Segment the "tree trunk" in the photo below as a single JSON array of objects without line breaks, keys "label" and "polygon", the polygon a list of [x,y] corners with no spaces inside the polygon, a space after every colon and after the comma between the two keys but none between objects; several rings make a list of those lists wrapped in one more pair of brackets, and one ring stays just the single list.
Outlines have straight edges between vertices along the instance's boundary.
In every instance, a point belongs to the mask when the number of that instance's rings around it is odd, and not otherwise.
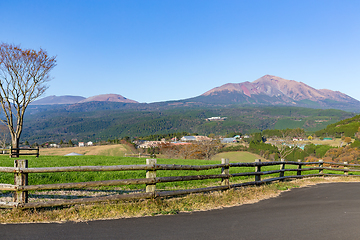
[{"label": "tree trunk", "polygon": [[15,150],[11,150],[11,157],[19,157],[19,138],[13,137],[12,140],[12,149],[16,149]]}]

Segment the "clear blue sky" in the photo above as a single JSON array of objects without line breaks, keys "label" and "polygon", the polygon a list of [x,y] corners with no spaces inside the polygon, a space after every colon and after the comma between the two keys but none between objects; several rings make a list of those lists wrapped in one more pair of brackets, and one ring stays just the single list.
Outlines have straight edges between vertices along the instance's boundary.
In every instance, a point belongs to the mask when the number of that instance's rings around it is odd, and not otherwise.
[{"label": "clear blue sky", "polygon": [[336,1],[328,0],[255,0],[220,0],[216,1],[208,0],[143,0],[110,1],[104,0],[12,0],[0,0],[0,42],[19,44],[25,48],[46,49],[50,55],[57,55],[58,64],[51,74],[54,78],[50,83],[46,95],[72,95],[88,97],[100,94],[115,93],[140,102],[152,102],[183,99],[197,96],[215,87],[228,83],[236,83],[255,80],[266,74],[275,75],[286,79],[300,81],[318,89],[326,88],[343,92],[360,101],[360,1],[340,0]]}]

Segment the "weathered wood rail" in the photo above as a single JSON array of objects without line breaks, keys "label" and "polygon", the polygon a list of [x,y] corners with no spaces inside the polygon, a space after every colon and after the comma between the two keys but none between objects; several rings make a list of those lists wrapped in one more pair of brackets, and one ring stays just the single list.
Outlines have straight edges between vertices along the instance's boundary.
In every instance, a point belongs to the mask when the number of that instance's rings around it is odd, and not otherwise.
[{"label": "weathered wood rail", "polygon": [[125,153],[124,156],[127,157],[136,157],[140,158],[145,157],[151,157],[151,154],[147,154],[141,153],[133,154]]},{"label": "weathered wood rail", "polygon": [[[175,165],[157,164],[156,159],[146,159],[146,165],[126,165],[104,166],[84,166],[62,167],[28,168],[28,160],[14,160],[14,167],[0,167],[0,172],[5,173],[14,173],[14,184],[0,184],[0,191],[13,191],[13,202],[0,202],[0,207],[34,208],[98,202],[107,201],[151,198],[162,197],[229,189],[253,185],[259,185],[276,181],[283,181],[287,179],[322,176],[348,176],[348,172],[360,172],[360,169],[355,169],[359,164],[338,163],[324,162],[321,160],[318,162],[292,162],[288,161],[272,162],[262,162],[258,159],[251,163],[230,163],[228,159],[222,159],[222,164],[204,165]],[[54,200],[45,202],[28,202],[28,191],[45,190],[80,189],[91,187],[128,185],[135,184],[146,184],[145,192],[107,196],[75,199]],[[146,177],[138,179],[122,179],[101,181],[66,183],[57,183],[37,185],[28,185],[28,174],[39,173],[74,172],[105,171],[133,171],[136,170],[146,170]],[[202,188],[178,190],[166,191],[160,191],[155,188],[157,183],[199,180],[206,179],[221,179],[220,185],[216,186]],[[221,168],[220,174],[161,177],[156,176],[156,170],[195,170],[197,171]],[[238,183],[230,183],[230,179],[242,176],[254,176],[254,181]],[[230,168],[240,168],[243,167],[254,167],[255,172],[247,172],[229,173]],[[280,165],[279,170],[273,170],[261,171],[262,167],[271,166]],[[262,179],[262,175],[279,174],[279,176]],[[324,173],[324,170],[337,171],[342,172],[344,174]],[[303,172],[313,170],[319,171],[318,173],[304,174]],[[296,172],[296,175],[285,175],[285,172]],[[296,168],[286,168],[286,164],[296,166]]]},{"label": "weathered wood rail", "polygon": [[12,148],[11,146],[9,153],[10,157],[17,157],[21,155],[36,155],[34,156],[39,157],[39,147],[35,148]]}]

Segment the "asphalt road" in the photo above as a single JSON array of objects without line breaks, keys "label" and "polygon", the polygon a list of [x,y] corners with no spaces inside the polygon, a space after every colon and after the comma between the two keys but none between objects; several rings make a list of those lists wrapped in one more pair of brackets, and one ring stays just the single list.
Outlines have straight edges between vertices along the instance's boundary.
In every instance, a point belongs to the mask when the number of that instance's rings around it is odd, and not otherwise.
[{"label": "asphalt road", "polygon": [[258,203],[204,212],[186,213],[175,215],[149,217],[76,223],[48,224],[6,224],[0,225],[0,240],[14,239],[141,239],[268,239],[360,239],[360,183],[331,183],[329,184],[322,184],[310,187],[297,189],[282,193],[279,197],[262,201]]}]

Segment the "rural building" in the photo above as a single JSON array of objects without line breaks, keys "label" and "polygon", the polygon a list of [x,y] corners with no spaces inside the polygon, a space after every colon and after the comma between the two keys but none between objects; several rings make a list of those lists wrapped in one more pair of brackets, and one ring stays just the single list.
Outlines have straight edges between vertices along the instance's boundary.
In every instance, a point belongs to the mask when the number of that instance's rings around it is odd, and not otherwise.
[{"label": "rural building", "polygon": [[89,146],[93,146],[93,142],[89,141],[89,143],[88,141],[86,145]]},{"label": "rural building", "polygon": [[83,142],[79,142],[78,145],[80,147],[85,147],[85,143]]},{"label": "rural building", "polygon": [[237,141],[236,138],[223,138],[222,140],[221,138],[221,143],[233,143]]},{"label": "rural building", "polygon": [[303,138],[293,138],[293,141],[303,141]]},{"label": "rural building", "polygon": [[197,141],[196,137],[194,136],[183,136],[180,140],[184,142],[191,141]]},{"label": "rural building", "polygon": [[179,140],[184,142],[193,141],[211,141],[212,139],[206,136],[184,136]]},{"label": "rural building", "polygon": [[210,117],[212,118],[207,118],[206,121],[223,121],[227,119],[227,117]]},{"label": "rural building", "polygon": [[164,143],[163,141],[145,141],[145,142],[139,145],[138,148],[150,148],[157,147]]}]

